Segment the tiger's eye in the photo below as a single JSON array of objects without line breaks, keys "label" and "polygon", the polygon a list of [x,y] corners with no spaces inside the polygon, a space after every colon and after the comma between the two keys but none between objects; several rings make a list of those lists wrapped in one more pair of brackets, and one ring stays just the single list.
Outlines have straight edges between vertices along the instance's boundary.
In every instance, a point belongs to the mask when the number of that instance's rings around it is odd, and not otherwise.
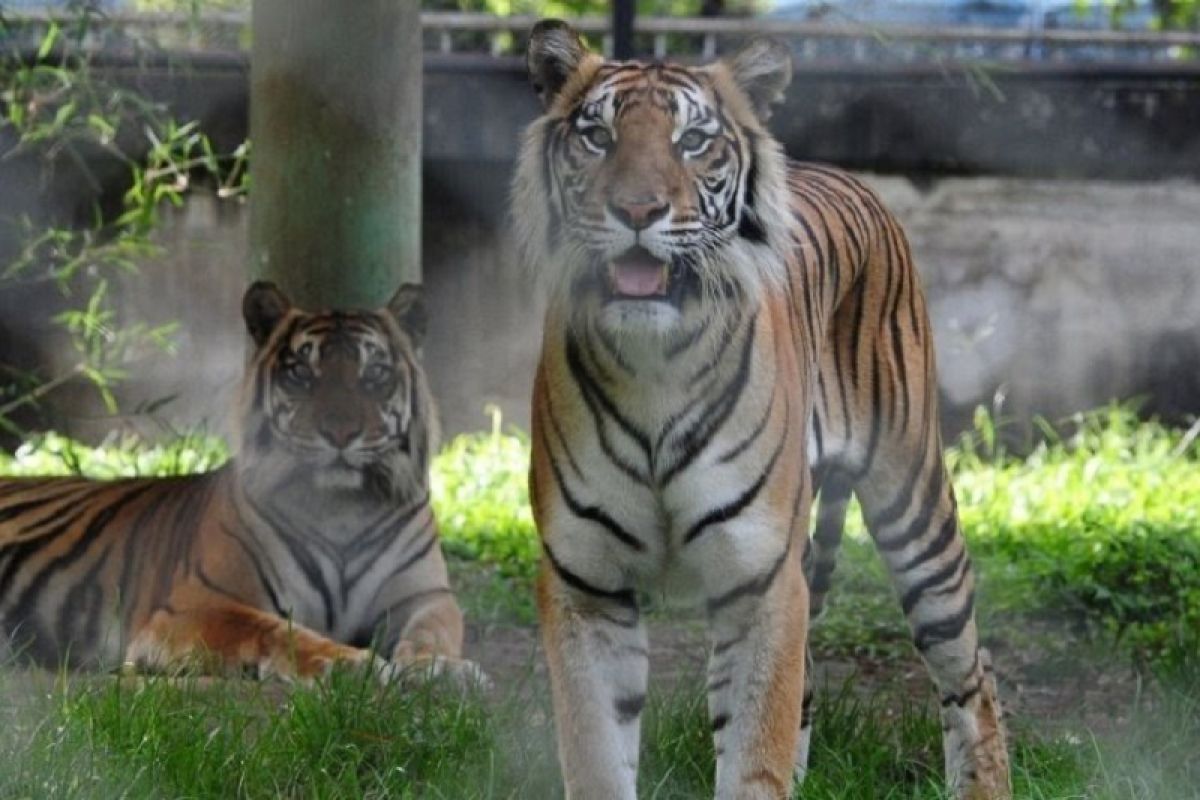
[{"label": "tiger's eye", "polygon": [[315,374],[309,365],[299,360],[292,360],[284,363],[284,375],[293,386],[303,388],[307,388],[315,378]]},{"label": "tiger's eye", "polygon": [[606,150],[612,145],[612,133],[605,128],[599,126],[595,126],[581,131],[581,135],[589,145],[597,149]]},{"label": "tiger's eye", "polygon": [[362,381],[368,385],[377,386],[385,383],[392,377],[392,370],[389,365],[382,363],[374,363],[367,366],[363,372],[362,377]]},{"label": "tiger's eye", "polygon": [[694,151],[702,147],[708,140],[708,135],[704,132],[698,129],[689,129],[682,134],[678,142],[680,148],[686,151]]}]

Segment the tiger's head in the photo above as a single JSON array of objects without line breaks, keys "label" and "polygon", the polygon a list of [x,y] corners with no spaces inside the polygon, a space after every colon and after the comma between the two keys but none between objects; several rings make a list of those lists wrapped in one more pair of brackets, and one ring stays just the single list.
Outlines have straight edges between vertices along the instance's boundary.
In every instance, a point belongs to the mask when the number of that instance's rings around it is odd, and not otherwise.
[{"label": "tiger's head", "polygon": [[785,159],[779,146],[763,127],[771,105],[780,99],[791,78],[791,56],[783,45],[756,40],[730,59],[697,68],[661,63],[611,62],[589,52],[577,33],[562,21],[542,21],[531,32],[527,55],[527,69],[546,110],[526,132],[514,183],[514,212],[524,259],[566,307],[614,331],[670,332],[695,307],[754,295],[783,280],[788,231]]},{"label": "tiger's head", "polygon": [[266,476],[265,480],[286,480],[319,490],[360,491],[388,497],[405,496],[426,487],[428,464],[437,429],[433,402],[418,356],[427,321],[420,286],[405,283],[385,308],[371,311],[349,310],[310,312],[294,308],[284,294],[270,282],[256,282],[243,298],[243,317],[256,348],[243,385],[239,463]]}]

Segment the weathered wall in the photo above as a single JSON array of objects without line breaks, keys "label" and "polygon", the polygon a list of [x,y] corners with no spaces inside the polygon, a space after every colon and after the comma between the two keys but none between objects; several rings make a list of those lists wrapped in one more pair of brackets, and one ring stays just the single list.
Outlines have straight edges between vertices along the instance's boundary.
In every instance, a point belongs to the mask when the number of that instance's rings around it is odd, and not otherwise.
[{"label": "weathered wall", "polygon": [[[1200,410],[1200,183],[1130,183],[984,178],[944,178],[919,191],[907,179],[867,176],[905,223],[923,275],[935,328],[947,424],[956,429],[978,403],[990,404],[998,391],[1004,393],[1007,413],[1022,420],[1037,412],[1055,418],[1118,398],[1148,395],[1152,410],[1181,415]],[[510,421],[527,427],[528,395],[540,333],[540,310],[503,234],[503,175],[491,175],[487,192],[471,181],[487,173],[437,174],[426,180],[425,273],[434,317],[426,357],[448,432],[485,427],[484,404],[499,403]],[[244,283],[246,219],[238,207],[197,200],[171,217],[162,234],[170,259],[150,266],[123,294],[123,303],[136,316],[152,320],[179,319],[183,326],[178,358],[152,357],[137,365],[138,378],[126,386],[127,407],[172,394],[178,398],[159,413],[178,426],[206,420],[221,429],[240,371],[245,348],[238,311]]]},{"label": "weathered wall", "polygon": [[1200,412],[1200,187],[1190,181],[1150,184],[981,178],[940,180],[925,194],[900,178],[872,180],[905,224],[923,274],[935,329],[946,415],[967,411],[1002,391],[1008,411],[1025,420],[1034,413],[1056,418],[1118,398],[1144,397],[1146,410],[1179,417]]}]

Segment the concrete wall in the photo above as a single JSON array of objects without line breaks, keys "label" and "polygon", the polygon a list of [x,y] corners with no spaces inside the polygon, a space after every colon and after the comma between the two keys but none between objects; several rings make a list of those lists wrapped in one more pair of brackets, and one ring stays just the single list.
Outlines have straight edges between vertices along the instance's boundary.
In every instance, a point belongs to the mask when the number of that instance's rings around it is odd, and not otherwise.
[{"label": "concrete wall", "polygon": [[[1116,399],[1148,394],[1151,410],[1177,415],[1200,413],[1200,185],[1193,182],[1132,183],[996,178],[947,178],[916,188],[907,179],[867,176],[905,223],[923,275],[935,328],[947,427],[957,429],[977,403],[990,404],[999,391],[1009,414],[1025,421],[1034,413],[1055,418]],[[448,433],[487,426],[484,405],[498,403],[509,421],[527,428],[529,388],[540,335],[541,309],[516,264],[504,230],[504,174],[498,167],[482,191],[475,171],[427,179],[425,223],[425,272],[433,315],[426,357]],[[121,303],[136,319],[181,321],[180,349],[175,359],[152,354],[134,366],[135,375],[121,391],[127,408],[173,394],[177,398],[156,415],[179,427],[205,422],[222,431],[245,355],[239,308],[244,284],[246,214],[241,207],[200,198],[168,216],[161,235],[169,256],[146,266],[142,276],[121,286]],[[67,426],[86,435],[107,429],[88,393],[59,399]],[[6,330],[20,330],[21,307],[0,308]],[[39,357],[63,360],[66,355],[42,337]]]}]

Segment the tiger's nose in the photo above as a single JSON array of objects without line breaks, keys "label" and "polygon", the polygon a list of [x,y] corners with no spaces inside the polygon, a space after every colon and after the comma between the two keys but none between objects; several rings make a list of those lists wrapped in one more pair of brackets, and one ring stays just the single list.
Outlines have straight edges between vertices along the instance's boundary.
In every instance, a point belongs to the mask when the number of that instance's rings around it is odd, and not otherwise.
[{"label": "tiger's nose", "polygon": [[358,420],[350,419],[338,414],[325,414],[319,419],[318,430],[322,437],[339,449],[343,449],[362,433],[362,425]]},{"label": "tiger's nose", "polygon": [[608,208],[611,214],[624,225],[635,231],[643,230],[666,215],[669,209],[669,204],[662,198],[655,196],[643,196],[634,198],[615,198],[609,201]]}]

